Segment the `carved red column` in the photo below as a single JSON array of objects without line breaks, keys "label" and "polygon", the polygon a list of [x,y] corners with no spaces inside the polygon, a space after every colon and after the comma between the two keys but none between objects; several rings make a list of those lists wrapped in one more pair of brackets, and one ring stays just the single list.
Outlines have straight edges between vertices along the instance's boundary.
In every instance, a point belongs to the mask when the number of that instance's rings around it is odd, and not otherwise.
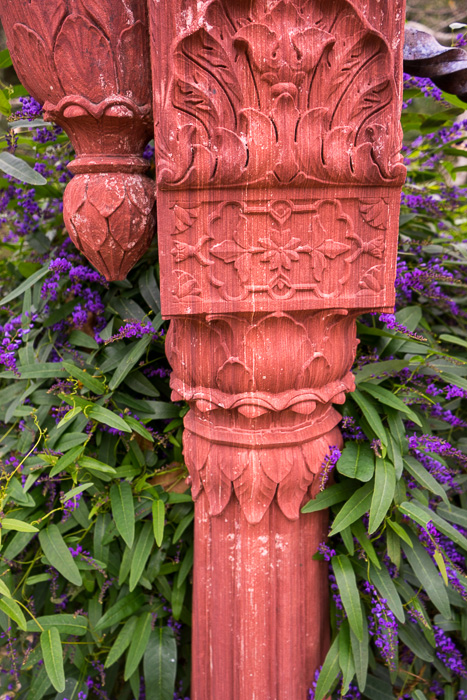
[{"label": "carved red column", "polygon": [[192,700],[303,700],[328,647],[327,566],[311,559],[327,532],[326,514],[299,515],[301,506],[320,489],[322,463],[331,445],[341,445],[336,408],[353,388],[352,366],[356,348],[355,317],[363,311],[393,309],[400,186],[406,173],[400,159],[401,43],[403,0],[382,3],[376,0],[210,0],[149,1],[156,132],[158,227],[164,317],[172,319],[167,341],[174,400],[186,399],[191,407],[185,419],[184,452],[196,501]]},{"label": "carved red column", "polygon": [[[196,502],[192,700],[303,700],[328,647],[326,567],[311,558],[327,530],[326,514],[299,515],[302,504],[320,489],[322,463],[331,445],[340,445],[338,405],[354,385],[350,371],[355,353],[355,317],[363,311],[393,308],[399,196],[405,172],[400,160],[401,46],[404,0],[146,0],[149,8],[156,144],[159,237],[163,314],[172,320],[168,344],[174,398],[188,400],[184,448]],[[46,115],[65,127],[76,147],[75,176],[65,194],[65,217],[72,240],[109,279],[123,277],[149,244],[153,214],[153,186],[145,176],[142,152],[152,126],[145,0],[3,0],[1,18],[19,75],[33,95],[45,103]]]},{"label": "carved red column", "polygon": [[68,167],[75,175],[66,188],[64,199],[64,218],[71,239],[97,269],[109,280],[123,279],[149,246],[154,230],[154,182],[143,174],[149,166],[142,153],[152,135],[153,125],[147,17],[145,0],[1,0],[0,15],[15,68],[23,84],[44,107],[44,118],[55,122],[64,128],[74,145],[77,157]]}]

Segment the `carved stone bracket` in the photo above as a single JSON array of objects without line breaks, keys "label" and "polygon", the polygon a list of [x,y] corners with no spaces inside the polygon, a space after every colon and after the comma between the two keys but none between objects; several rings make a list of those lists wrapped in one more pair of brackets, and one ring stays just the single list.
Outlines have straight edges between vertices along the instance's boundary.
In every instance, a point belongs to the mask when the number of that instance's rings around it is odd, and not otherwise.
[{"label": "carved stone bracket", "polygon": [[153,123],[146,5],[140,0],[29,0],[4,0],[0,13],[15,67],[22,82],[33,96],[44,105],[44,117],[63,127],[74,145],[77,157],[68,167],[75,175],[65,190],[64,217],[71,239],[97,269],[108,279],[123,279],[149,246],[154,231],[154,183],[143,174],[149,166],[142,153],[151,136]]}]

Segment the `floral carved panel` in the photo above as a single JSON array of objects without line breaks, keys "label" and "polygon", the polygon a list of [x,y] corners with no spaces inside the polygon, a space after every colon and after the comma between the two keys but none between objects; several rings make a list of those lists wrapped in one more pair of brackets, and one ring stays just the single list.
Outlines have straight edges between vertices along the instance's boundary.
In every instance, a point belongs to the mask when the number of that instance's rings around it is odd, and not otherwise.
[{"label": "floral carved panel", "polygon": [[[387,282],[393,275],[390,262],[395,248],[393,231],[396,220],[398,203],[397,194],[373,191],[362,198],[355,194],[345,197],[336,197],[333,191],[312,192],[317,197],[303,199],[298,189],[286,200],[277,189],[269,199],[262,198],[242,200],[235,191],[194,204],[193,199],[184,201],[179,195],[172,198],[165,213],[170,225],[160,233],[162,238],[161,264],[169,286],[162,292],[168,314],[225,311],[234,303],[237,311],[309,308],[333,308],[337,304],[346,308],[389,307],[393,302],[393,289]],[[386,216],[389,209],[394,218]]]}]

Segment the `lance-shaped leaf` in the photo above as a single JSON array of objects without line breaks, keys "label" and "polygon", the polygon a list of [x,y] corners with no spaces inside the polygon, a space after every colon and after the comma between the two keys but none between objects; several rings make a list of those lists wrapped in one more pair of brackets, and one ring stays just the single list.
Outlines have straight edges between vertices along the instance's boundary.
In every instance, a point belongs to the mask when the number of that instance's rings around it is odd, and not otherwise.
[{"label": "lance-shaped leaf", "polygon": [[23,160],[12,154],[7,151],[3,151],[0,155],[0,170],[22,182],[33,185],[44,185],[48,182],[41,174],[32,168]]},{"label": "lance-shaped leaf", "polygon": [[167,627],[158,627],[151,633],[145,653],[143,665],[146,690],[146,700],[173,700],[175,682],[177,661],[177,649],[174,634],[172,629]]},{"label": "lance-shaped leaf", "polygon": [[431,601],[445,618],[449,619],[451,615],[450,605],[446,587],[428,553],[415,535],[411,535],[412,543],[412,548],[402,542],[403,549],[415,575],[425,590]]},{"label": "lance-shaped leaf", "polygon": [[134,549],[131,565],[129,587],[131,592],[133,591],[142,575],[154,543],[154,538],[153,529],[151,523],[145,522],[142,528]]},{"label": "lance-shaped leaf", "polygon": [[391,505],[394,495],[396,483],[395,470],[393,464],[387,460],[381,458],[377,458],[376,463],[374,489],[370,509],[369,529],[369,535],[376,531],[386,515]]},{"label": "lance-shaped leaf", "polygon": [[65,689],[65,680],[63,660],[63,655],[59,632],[54,626],[41,633],[40,641],[44,664],[48,677],[53,686],[57,692],[63,692]]},{"label": "lance-shaped leaf", "polygon": [[337,515],[332,525],[331,536],[341,531],[363,516],[369,509],[371,501],[373,488],[373,482],[368,482],[354,493],[341,509]]},{"label": "lance-shaped leaf", "polygon": [[143,657],[151,632],[151,622],[152,618],[151,613],[148,612],[143,614],[138,618],[130,645],[126,660],[124,672],[124,679],[128,680],[132,674],[136,671],[138,665]]},{"label": "lance-shaped leaf", "polygon": [[45,555],[52,566],[69,581],[75,585],[80,586],[82,582],[81,575],[73,558],[57,526],[52,524],[39,533],[39,540]]},{"label": "lance-shaped leaf", "polygon": [[357,586],[355,572],[349,559],[343,555],[333,556],[331,561],[337,584],[344,608],[347,614],[350,626],[354,633],[360,641],[363,639],[363,626],[359,592]]},{"label": "lance-shaped leaf", "polygon": [[329,650],[320,672],[319,675],[315,691],[315,700],[322,700],[329,692],[335,683],[339,672],[339,640],[337,636]]},{"label": "lance-shaped leaf", "polygon": [[129,548],[133,546],[135,527],[135,520],[133,499],[133,495],[131,486],[128,482],[124,481],[112,485],[110,489],[110,497],[113,517],[118,531]]}]

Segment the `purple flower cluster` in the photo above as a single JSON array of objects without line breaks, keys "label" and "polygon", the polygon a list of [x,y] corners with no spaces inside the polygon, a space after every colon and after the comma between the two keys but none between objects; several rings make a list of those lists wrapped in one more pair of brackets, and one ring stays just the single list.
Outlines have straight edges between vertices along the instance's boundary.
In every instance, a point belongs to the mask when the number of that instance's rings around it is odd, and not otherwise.
[{"label": "purple flower cluster", "polygon": [[467,670],[463,656],[449,636],[440,628],[436,626],[433,626],[435,635],[436,649],[436,655],[448,669],[458,676],[463,678],[467,678]]},{"label": "purple flower cluster", "polygon": [[397,647],[398,625],[396,618],[388,606],[386,599],[380,597],[375,587],[366,580],[363,585],[364,592],[370,596],[371,604],[371,615],[368,620],[368,631],[380,653],[382,657],[391,669],[395,670],[395,666]]},{"label": "purple flower cluster", "polygon": [[379,317],[379,321],[380,321],[386,324],[387,329],[391,330],[395,330],[413,339],[421,341],[427,340],[422,336],[411,331],[403,325],[397,322],[395,314],[382,313]]},{"label": "purple flower cluster", "polygon": [[20,376],[17,367],[17,358],[16,354],[26,337],[34,327],[35,321],[39,318],[37,314],[30,315],[27,311],[19,316],[11,318],[2,326],[0,326],[0,335],[1,339],[0,350],[0,364],[6,367],[7,370],[13,371],[16,375]]},{"label": "purple flower cluster", "polygon": [[117,340],[135,338],[141,338],[145,335],[150,335],[155,338],[164,334],[162,330],[160,333],[156,332],[150,321],[144,324],[140,321],[136,320],[131,320],[121,327],[118,333],[114,335],[106,341],[106,344],[113,342]]},{"label": "purple flower cluster", "polygon": [[363,432],[361,428],[357,425],[356,420],[352,417],[348,416],[344,416],[340,424],[342,433],[344,439],[357,440],[367,440],[366,436]]},{"label": "purple flower cluster", "polygon": [[330,562],[332,558],[332,557],[336,555],[336,551],[335,550],[331,548],[323,542],[319,544],[317,551],[321,554],[323,555],[325,561]]},{"label": "purple flower cluster", "polygon": [[336,446],[329,446],[329,451],[326,455],[321,465],[320,470],[320,475],[319,490],[323,491],[330,476],[337,462],[341,456],[341,450]]}]

